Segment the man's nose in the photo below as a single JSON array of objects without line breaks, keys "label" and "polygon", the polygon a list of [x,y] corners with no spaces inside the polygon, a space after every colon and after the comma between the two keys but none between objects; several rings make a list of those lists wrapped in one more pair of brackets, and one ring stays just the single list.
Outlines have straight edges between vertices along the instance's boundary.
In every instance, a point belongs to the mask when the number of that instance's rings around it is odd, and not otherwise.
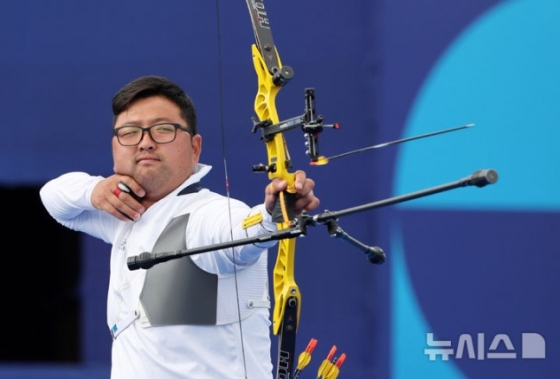
[{"label": "man's nose", "polygon": [[149,130],[143,130],[142,133],[142,137],[138,145],[140,149],[154,149],[156,144],[151,135]]}]

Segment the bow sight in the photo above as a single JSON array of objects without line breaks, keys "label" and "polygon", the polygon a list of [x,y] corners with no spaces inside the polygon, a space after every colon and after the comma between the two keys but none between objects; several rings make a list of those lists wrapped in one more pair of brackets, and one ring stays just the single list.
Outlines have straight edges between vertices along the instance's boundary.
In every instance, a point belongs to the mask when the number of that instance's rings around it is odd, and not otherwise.
[{"label": "bow sight", "polygon": [[[305,109],[302,115],[275,124],[269,119],[262,121],[258,121],[253,118],[253,125],[252,132],[254,133],[261,128],[261,141],[265,143],[271,142],[277,134],[281,134],[293,129],[300,127],[304,133],[306,140],[305,144],[307,148],[306,153],[310,158],[312,163],[321,161],[327,158],[319,156],[318,137],[324,128],[328,128],[339,129],[339,123],[327,124],[323,124],[324,116],[320,115],[316,116],[315,91],[312,87],[305,89]],[[258,164],[253,166],[253,172],[266,172],[273,173],[277,171],[276,163],[269,165]],[[293,168],[289,160],[286,169]]]}]

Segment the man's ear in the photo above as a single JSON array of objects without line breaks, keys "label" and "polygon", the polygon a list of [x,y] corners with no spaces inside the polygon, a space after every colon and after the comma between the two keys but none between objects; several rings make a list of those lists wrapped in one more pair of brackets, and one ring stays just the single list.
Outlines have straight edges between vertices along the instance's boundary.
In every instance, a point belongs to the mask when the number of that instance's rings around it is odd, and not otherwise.
[{"label": "man's ear", "polygon": [[191,143],[193,154],[193,159],[195,163],[198,163],[201,152],[202,146],[202,139],[201,135],[197,134],[191,137]]}]

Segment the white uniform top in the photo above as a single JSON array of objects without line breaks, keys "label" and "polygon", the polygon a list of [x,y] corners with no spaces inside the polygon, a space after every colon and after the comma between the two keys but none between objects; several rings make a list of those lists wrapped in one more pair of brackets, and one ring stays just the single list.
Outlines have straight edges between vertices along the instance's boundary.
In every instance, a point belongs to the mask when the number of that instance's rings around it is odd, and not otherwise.
[{"label": "white uniform top", "polygon": [[[262,204],[251,209],[242,202],[222,196],[204,189],[196,193],[178,196],[180,190],[198,181],[210,171],[211,167],[199,164],[192,176],[173,192],[153,205],[135,222],[123,222],[93,207],[90,198],[94,187],[102,178],[79,172],[66,174],[47,183],[41,190],[41,198],[50,215],[66,227],[89,234],[112,244],[110,278],[107,309],[107,322],[114,336],[112,351],[112,379],[169,379],[173,378],[212,379],[241,378],[258,379],[272,378],[272,367],[270,355],[270,329],[266,249],[274,245],[274,241],[259,246],[251,245],[191,256],[194,262],[205,271],[218,275],[217,325],[206,326],[194,325],[150,326],[138,304],[147,271],[142,269],[133,271],[128,269],[127,258],[151,251],[159,235],[172,218],[182,213],[190,213],[186,234],[189,249],[267,233],[277,228]],[[241,229],[241,223],[247,216],[261,212],[265,221],[246,230]],[[236,266],[232,263],[234,253]]]}]

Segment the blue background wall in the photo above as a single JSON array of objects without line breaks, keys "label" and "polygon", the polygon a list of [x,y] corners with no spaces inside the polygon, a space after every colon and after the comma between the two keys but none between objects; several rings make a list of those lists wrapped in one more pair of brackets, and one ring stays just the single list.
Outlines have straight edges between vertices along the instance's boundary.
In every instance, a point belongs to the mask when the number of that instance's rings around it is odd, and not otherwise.
[{"label": "blue background wall", "polygon": [[[560,3],[552,0],[360,1],[331,0],[266,3],[282,61],[296,70],[294,80],[278,94],[277,105],[281,119],[302,114],[304,88],[316,88],[318,112],[343,125],[339,131],[325,130],[320,151],[327,156],[378,143],[474,122],[471,129],[339,159],[323,167],[308,167],[301,135],[295,130],[286,136],[295,167],[305,169],[316,181],[322,209],[337,210],[458,180],[479,169],[494,168],[501,174],[498,184],[484,189],[465,188],[341,219],[340,224],[347,232],[366,243],[383,247],[389,257],[383,266],[371,266],[360,252],[341,241],[333,241],[321,226],[297,242],[296,278],[303,295],[302,318],[297,339],[300,352],[312,337],[320,340],[310,365],[300,377],[312,377],[333,344],[348,356],[340,378],[553,378],[558,370],[558,279],[560,207],[558,162],[560,79],[560,25]],[[215,3],[168,0],[158,2],[121,0],[92,2],[27,0],[0,2],[0,111],[3,136],[0,140],[0,184],[4,186],[37,186],[67,171],[78,170],[103,175],[111,175],[110,133],[112,96],[124,84],[141,75],[164,75],[183,86],[198,107],[205,162],[215,166],[205,185],[224,194],[223,136],[232,196],[251,204],[261,201],[266,176],[251,173],[251,165],[267,161],[264,147],[251,130],[256,82],[249,49],[254,37],[244,2],[221,1],[219,10],[221,31],[218,35]],[[82,365],[0,364],[0,378],[107,378],[109,373],[110,337],[105,324],[105,294],[107,287],[109,246],[85,236],[83,243],[80,293],[82,301]],[[523,359],[522,333],[538,333],[546,342],[546,358]],[[433,333],[436,341],[449,341],[454,352],[447,361],[428,359],[427,333]],[[472,338],[477,358],[455,356],[461,334]],[[515,359],[489,359],[487,352],[516,352]],[[502,343],[490,350],[493,338],[507,334],[514,348]],[[478,344],[482,333],[484,337],[481,356]]]}]

